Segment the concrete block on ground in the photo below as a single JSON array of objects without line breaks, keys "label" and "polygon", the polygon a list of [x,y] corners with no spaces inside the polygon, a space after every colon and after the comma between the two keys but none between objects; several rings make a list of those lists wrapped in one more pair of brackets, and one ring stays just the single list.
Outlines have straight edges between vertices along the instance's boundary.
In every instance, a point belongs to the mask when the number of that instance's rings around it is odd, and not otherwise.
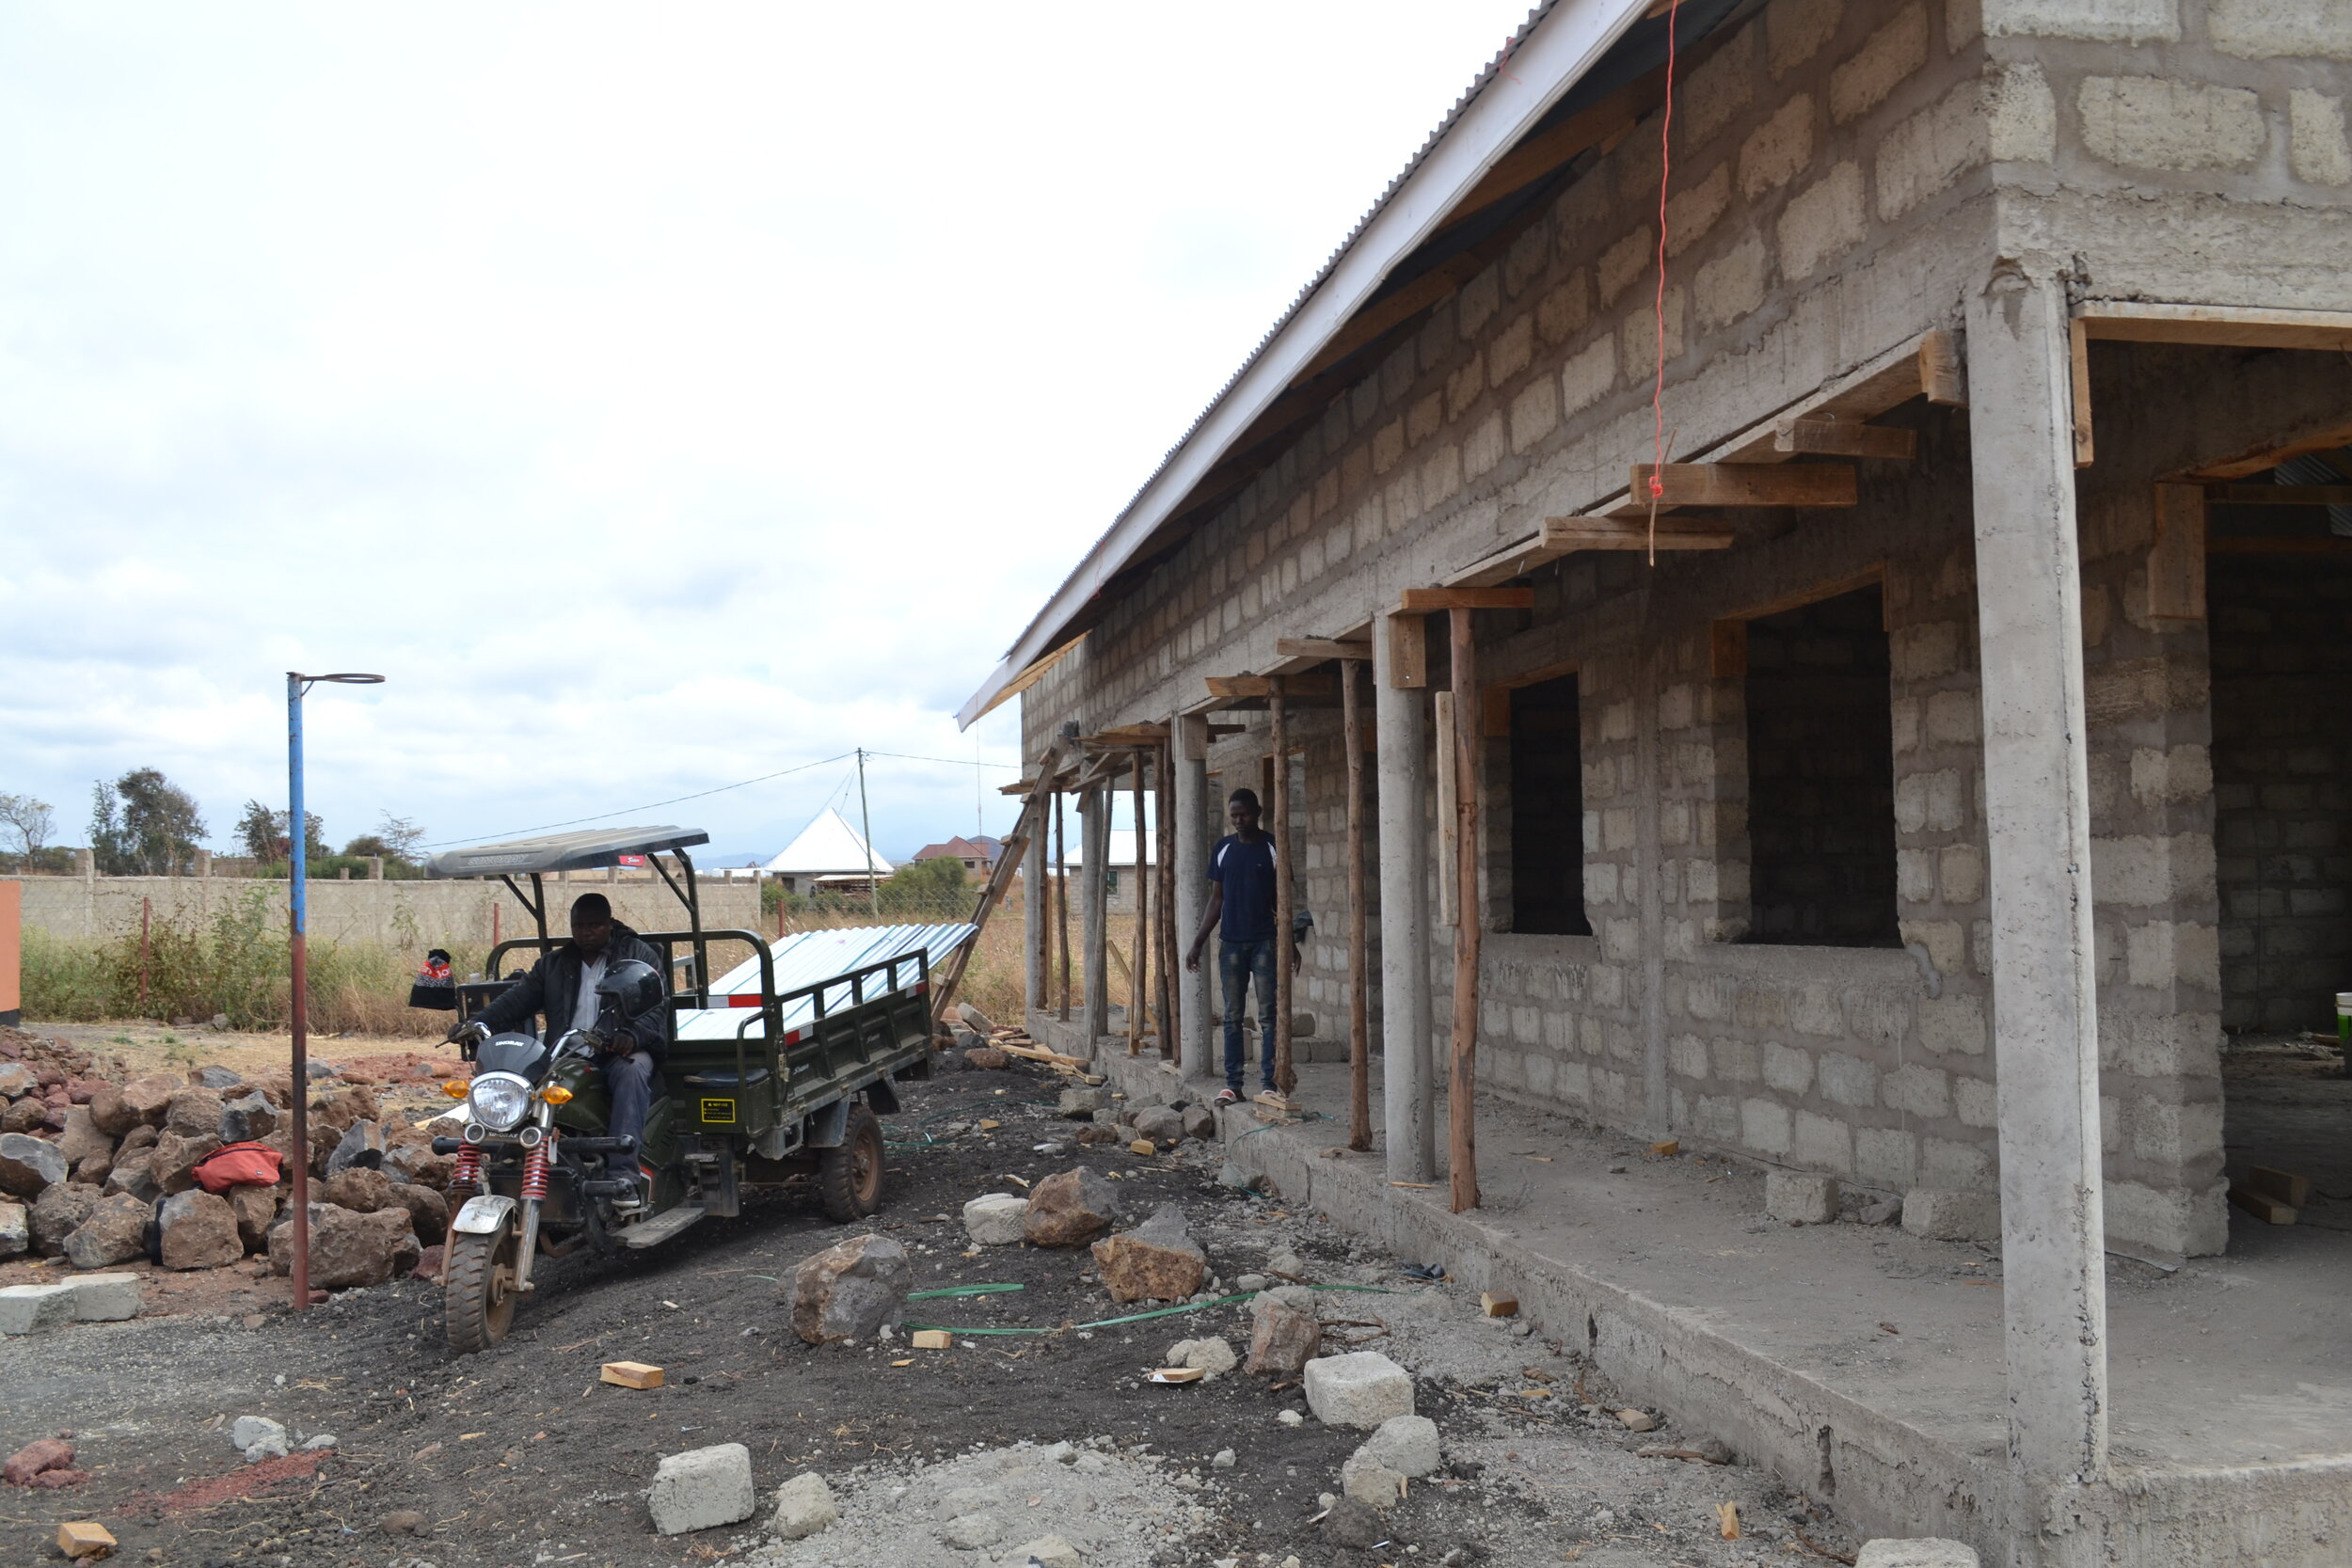
[{"label": "concrete block on ground", "polygon": [[1367,1459],[1360,1451],[1345,1461],[1342,1472],[1342,1490],[1345,1497],[1377,1509],[1384,1509],[1396,1505],[1404,1494],[1406,1478],[1399,1472],[1382,1465],[1375,1459]]},{"label": "concrete block on ground", "polygon": [[977,1245],[1016,1245],[1022,1241],[1025,1221],[1029,1208],[1028,1200],[1009,1194],[993,1193],[984,1195],[966,1203],[962,1210],[962,1222],[971,1240]]},{"label": "concrete block on ground", "polygon": [[1904,1195],[1901,1224],[1907,1232],[1927,1239],[1997,1243],[2002,1230],[1998,1195],[1930,1188],[1911,1188]]},{"label": "concrete block on ground", "polygon": [[826,1529],[839,1518],[838,1507],[823,1477],[807,1471],[784,1484],[777,1492],[771,1531],[784,1540],[800,1540]]},{"label": "concrete block on ground", "polygon": [[1855,1568],[1981,1568],[1978,1552],[1962,1542],[1940,1538],[1897,1539],[1883,1538],[1867,1542],[1856,1556]]},{"label": "concrete block on ground", "polygon": [[1238,1364],[1238,1358],[1229,1342],[1221,1337],[1213,1337],[1177,1341],[1168,1351],[1167,1363],[1168,1367],[1200,1369],[1209,1379],[1232,1370]]},{"label": "concrete block on ground", "polygon": [[1828,1224],[1835,1221],[1838,1211],[1839,1184],[1835,1179],[1791,1171],[1772,1170],[1767,1173],[1765,1208],[1773,1219],[1795,1224]]},{"label": "concrete block on ground", "polygon": [[739,1523],[752,1516],[756,1507],[749,1449],[743,1443],[729,1443],[691,1450],[661,1459],[646,1498],[655,1527],[661,1535],[673,1535]]},{"label": "concrete block on ground", "polygon": [[78,1322],[106,1322],[126,1321],[137,1317],[142,1307],[141,1276],[127,1273],[99,1273],[83,1275],[64,1282],[73,1294],[73,1316]]},{"label": "concrete block on ground", "polygon": [[1414,1389],[1410,1376],[1391,1360],[1376,1352],[1357,1352],[1307,1361],[1303,1371],[1305,1392],[1311,1412],[1326,1424],[1374,1430],[1393,1417],[1414,1414]]},{"label": "concrete block on ground", "polygon": [[74,1321],[73,1287],[71,1282],[44,1285],[22,1285],[0,1288],[0,1334],[18,1335],[46,1332]]},{"label": "concrete block on ground", "polygon": [[1416,1415],[1399,1415],[1386,1419],[1356,1452],[1355,1458],[1368,1460],[1409,1478],[1419,1478],[1434,1473],[1443,1462],[1438,1430],[1432,1419]]}]

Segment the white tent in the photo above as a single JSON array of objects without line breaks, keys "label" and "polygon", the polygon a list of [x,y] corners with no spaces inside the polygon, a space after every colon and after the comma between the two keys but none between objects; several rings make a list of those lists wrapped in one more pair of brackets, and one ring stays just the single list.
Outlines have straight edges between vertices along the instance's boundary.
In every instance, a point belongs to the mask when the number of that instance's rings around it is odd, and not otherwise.
[{"label": "white tent", "polygon": [[859,832],[830,806],[818,814],[787,847],[765,864],[765,873],[782,878],[792,892],[808,891],[819,877],[852,876],[864,879],[869,868],[877,878],[889,876],[896,867],[878,852],[872,852]]}]

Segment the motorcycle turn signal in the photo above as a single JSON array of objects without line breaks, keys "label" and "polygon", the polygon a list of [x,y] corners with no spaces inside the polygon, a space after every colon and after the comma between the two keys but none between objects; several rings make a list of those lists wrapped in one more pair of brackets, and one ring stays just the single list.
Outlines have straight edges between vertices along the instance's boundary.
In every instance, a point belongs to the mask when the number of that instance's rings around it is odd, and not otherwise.
[{"label": "motorcycle turn signal", "polygon": [[566,1087],[556,1085],[549,1085],[541,1090],[541,1098],[549,1104],[561,1106],[567,1103],[574,1098],[573,1091]]},{"label": "motorcycle turn signal", "polygon": [[445,1095],[453,1100],[465,1100],[469,1092],[469,1085],[465,1080],[453,1080],[443,1082],[441,1088]]}]

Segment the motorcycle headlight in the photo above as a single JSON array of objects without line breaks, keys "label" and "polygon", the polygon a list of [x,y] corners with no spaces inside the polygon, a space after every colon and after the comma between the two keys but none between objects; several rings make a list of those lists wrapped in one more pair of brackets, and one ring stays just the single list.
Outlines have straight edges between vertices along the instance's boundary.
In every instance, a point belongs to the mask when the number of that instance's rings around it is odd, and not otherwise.
[{"label": "motorcycle headlight", "polygon": [[510,1131],[521,1122],[532,1107],[532,1095],[528,1084],[516,1075],[493,1072],[473,1079],[469,1089],[468,1101],[472,1117],[489,1129],[500,1132]]}]

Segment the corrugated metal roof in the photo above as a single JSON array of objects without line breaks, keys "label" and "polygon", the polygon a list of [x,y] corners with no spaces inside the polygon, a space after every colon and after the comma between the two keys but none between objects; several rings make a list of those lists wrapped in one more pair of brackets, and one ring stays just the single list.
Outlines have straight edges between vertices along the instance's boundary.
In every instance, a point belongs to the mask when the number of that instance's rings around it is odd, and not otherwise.
[{"label": "corrugated metal roof", "polygon": [[[775,990],[785,995],[882,961],[928,949],[930,964],[935,967],[959,946],[976,937],[978,927],[970,923],[930,925],[903,925],[821,929],[795,933],[771,947]],[[676,1037],[681,1040],[731,1040],[757,1012],[739,1008],[716,1007],[683,1011],[677,1016]],[[756,994],[761,983],[758,959],[751,957],[712,982],[713,995]],[[814,1022],[816,998],[813,993],[785,1006],[783,1022],[787,1031]],[[828,1010],[835,1010],[850,1002],[850,988],[846,984],[824,992]],[[745,1037],[761,1038],[761,1026],[754,1022]],[[901,972],[908,984],[913,984],[913,971]]]}]

